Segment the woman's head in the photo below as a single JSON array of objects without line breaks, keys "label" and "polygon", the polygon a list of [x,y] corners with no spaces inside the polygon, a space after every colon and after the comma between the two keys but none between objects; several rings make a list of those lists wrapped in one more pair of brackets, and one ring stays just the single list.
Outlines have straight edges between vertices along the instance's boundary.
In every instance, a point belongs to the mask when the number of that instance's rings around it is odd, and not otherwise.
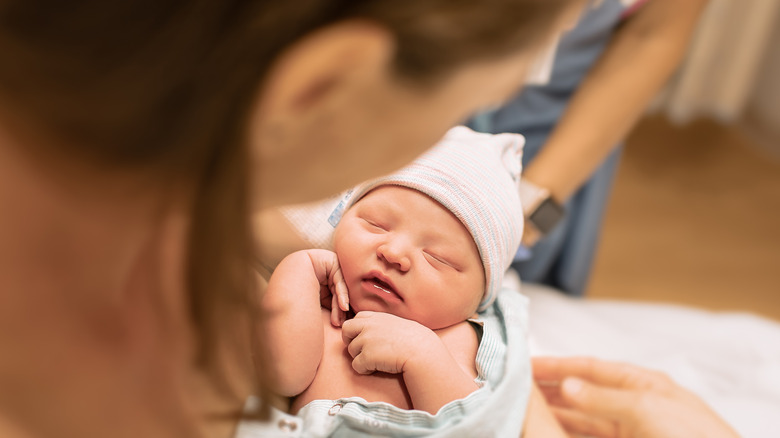
[{"label": "woman's head", "polygon": [[471,111],[505,97],[520,80],[528,57],[550,37],[564,10],[577,0],[371,0],[351,1],[313,0],[290,2],[212,0],[107,2],[96,0],[2,0],[0,12],[0,114],[26,151],[133,172],[161,187],[170,183],[189,187],[191,199],[188,280],[193,321],[206,345],[214,345],[215,335],[246,307],[247,274],[240,267],[248,256],[250,196],[260,206],[312,199],[405,163]]},{"label": "woman's head", "polygon": [[[377,1],[350,2],[342,11],[345,20],[317,29],[294,43],[269,71],[251,127],[250,141],[261,146],[255,159],[274,165],[258,175],[259,198],[269,205],[284,202],[302,202],[326,196],[368,178],[394,170],[407,163],[440,138],[448,128],[464,120],[478,109],[497,104],[519,88],[528,66],[539,49],[564,19],[560,15],[562,10],[576,10],[575,5],[566,9],[567,1],[482,1],[436,1],[391,2]],[[296,169],[296,179],[285,178],[291,169]]]}]

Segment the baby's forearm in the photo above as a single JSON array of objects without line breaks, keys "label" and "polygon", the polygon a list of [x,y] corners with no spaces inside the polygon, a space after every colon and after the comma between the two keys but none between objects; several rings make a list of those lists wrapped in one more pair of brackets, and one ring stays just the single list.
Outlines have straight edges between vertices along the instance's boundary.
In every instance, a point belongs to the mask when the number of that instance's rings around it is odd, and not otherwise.
[{"label": "baby's forearm", "polygon": [[403,374],[405,384],[413,405],[414,409],[425,411],[435,415],[441,407],[452,401],[466,397],[479,388],[473,378],[465,373],[443,344],[439,343],[426,350],[425,354],[415,358],[410,358],[405,364]]}]

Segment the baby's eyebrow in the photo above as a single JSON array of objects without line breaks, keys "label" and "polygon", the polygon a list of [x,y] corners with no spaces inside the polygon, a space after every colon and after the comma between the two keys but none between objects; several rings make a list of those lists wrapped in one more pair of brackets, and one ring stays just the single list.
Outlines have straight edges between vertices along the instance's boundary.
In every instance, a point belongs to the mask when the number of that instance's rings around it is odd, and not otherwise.
[{"label": "baby's eyebrow", "polygon": [[383,202],[378,198],[367,198],[364,203],[359,203],[354,206],[358,209],[358,213],[362,212],[364,213],[368,212],[380,214],[389,213],[398,214],[403,212],[403,207],[392,202]]},{"label": "baby's eyebrow", "polygon": [[391,206],[383,204],[376,204],[372,205],[370,204],[365,206],[366,208],[361,209],[356,212],[356,216],[366,219],[377,221],[387,222],[392,221],[401,214]]},{"label": "baby's eyebrow", "polygon": [[431,225],[427,230],[427,239],[431,246],[436,246],[448,250],[459,251],[463,245],[469,242],[460,242],[453,238],[450,234],[442,232],[441,230]]}]

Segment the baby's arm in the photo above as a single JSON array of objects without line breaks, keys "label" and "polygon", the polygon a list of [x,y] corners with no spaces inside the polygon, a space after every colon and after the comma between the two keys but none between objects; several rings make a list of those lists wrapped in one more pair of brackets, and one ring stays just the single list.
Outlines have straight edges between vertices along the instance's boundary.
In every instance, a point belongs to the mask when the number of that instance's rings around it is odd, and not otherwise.
[{"label": "baby's arm", "polygon": [[[325,250],[305,250],[293,253],[283,259],[274,271],[261,301],[263,314],[259,334],[265,339],[262,343],[264,362],[269,368],[268,382],[273,392],[286,396],[294,396],[304,391],[313,380],[320,362],[323,350],[324,334],[321,318],[321,297],[330,295],[330,291],[336,289],[334,283],[339,283],[340,295],[346,300],[346,288],[341,279],[338,262],[335,253]],[[344,307],[347,301],[342,301]]]},{"label": "baby's arm", "polygon": [[473,376],[468,375],[436,333],[419,323],[390,314],[374,312],[360,312],[351,320],[344,323],[342,330],[342,336],[353,359],[353,367],[359,374],[369,374],[378,371],[394,374],[403,374],[404,382],[412,402],[414,409],[426,411],[435,415],[441,407],[454,400],[464,398],[478,389]]}]

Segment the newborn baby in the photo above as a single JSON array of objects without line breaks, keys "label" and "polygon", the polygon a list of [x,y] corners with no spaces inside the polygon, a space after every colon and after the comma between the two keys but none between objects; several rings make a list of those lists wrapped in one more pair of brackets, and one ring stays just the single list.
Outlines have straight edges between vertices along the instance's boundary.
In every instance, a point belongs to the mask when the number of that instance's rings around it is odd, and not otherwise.
[{"label": "newborn baby", "polygon": [[[352,403],[369,419],[378,412],[424,411],[431,415],[468,397],[485,383],[479,372],[490,366],[477,360],[479,349],[489,344],[478,321],[469,321],[477,312],[488,308],[494,301],[504,273],[521,239],[523,219],[518,190],[522,137],[511,135],[492,136],[474,133],[466,128],[454,128],[436,147],[404,169],[351,190],[341,200],[330,219],[337,224],[333,238],[333,250],[315,249],[296,252],[285,258],[275,270],[262,302],[267,317],[264,324],[272,372],[272,391],[293,398],[291,412],[332,417]],[[485,354],[482,361],[504,360]]]}]

